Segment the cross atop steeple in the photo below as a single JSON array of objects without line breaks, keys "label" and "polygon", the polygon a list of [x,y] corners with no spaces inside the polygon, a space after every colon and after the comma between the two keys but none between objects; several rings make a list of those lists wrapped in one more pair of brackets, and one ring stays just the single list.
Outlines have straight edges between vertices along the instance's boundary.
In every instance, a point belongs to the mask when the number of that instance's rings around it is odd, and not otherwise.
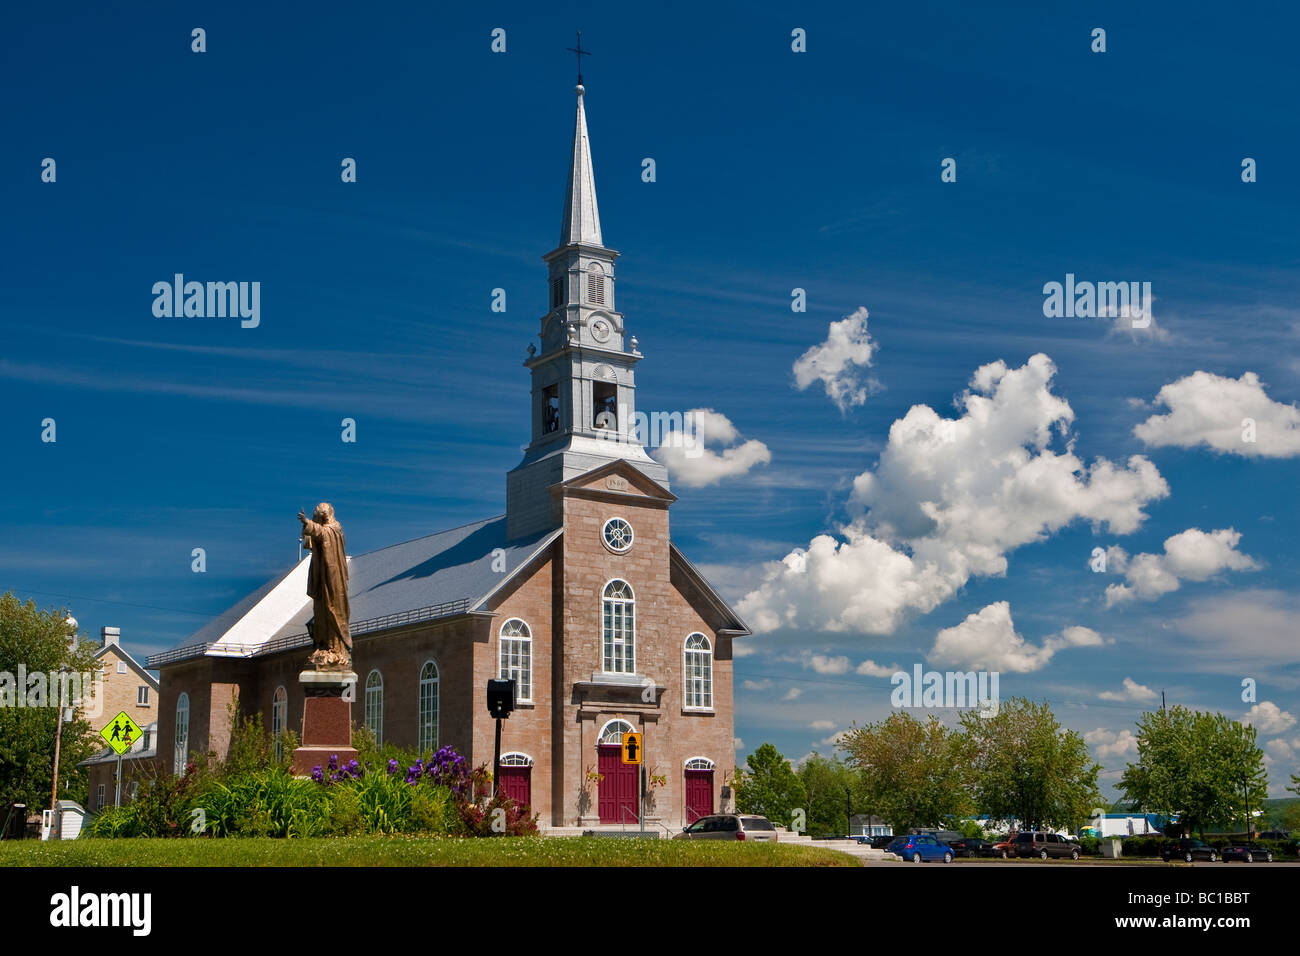
[{"label": "cross atop steeple", "polygon": [[581,49],[581,30],[577,31],[577,44],[576,48],[566,48],[566,52],[574,52],[577,58],[578,66],[578,78],[577,82],[579,86],[583,85],[581,66],[581,56],[586,55],[591,55],[590,51]]}]

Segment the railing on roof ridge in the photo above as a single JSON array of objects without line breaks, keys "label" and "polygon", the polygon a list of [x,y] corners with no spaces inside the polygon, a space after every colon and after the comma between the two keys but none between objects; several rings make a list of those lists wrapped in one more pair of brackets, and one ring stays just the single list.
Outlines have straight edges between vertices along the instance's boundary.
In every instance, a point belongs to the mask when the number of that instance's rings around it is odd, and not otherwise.
[{"label": "railing on roof ridge", "polygon": [[[146,659],[146,668],[154,669],[161,665],[204,655],[213,648],[220,646],[226,653],[218,656],[254,657],[311,645],[311,636],[305,632],[275,638],[269,641],[256,644],[242,644],[211,642],[200,642],[152,655]],[[471,599],[460,599],[364,620],[351,625],[350,630],[353,635],[371,633],[409,624],[419,623],[468,611],[471,606]]]}]

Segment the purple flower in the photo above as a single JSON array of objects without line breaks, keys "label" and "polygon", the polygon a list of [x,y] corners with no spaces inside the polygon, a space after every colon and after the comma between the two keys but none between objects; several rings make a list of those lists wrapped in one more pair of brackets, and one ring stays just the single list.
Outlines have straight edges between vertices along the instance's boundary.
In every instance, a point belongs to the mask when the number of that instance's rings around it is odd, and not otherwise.
[{"label": "purple flower", "polygon": [[338,770],[338,757],[336,754],[330,756],[328,763],[328,767],[331,772]]},{"label": "purple flower", "polygon": [[400,764],[396,758],[391,758],[388,764],[387,772],[390,775],[397,773]]},{"label": "purple flower", "polygon": [[314,782],[319,783],[323,783],[323,773],[320,765],[316,765],[311,772],[311,777]]}]

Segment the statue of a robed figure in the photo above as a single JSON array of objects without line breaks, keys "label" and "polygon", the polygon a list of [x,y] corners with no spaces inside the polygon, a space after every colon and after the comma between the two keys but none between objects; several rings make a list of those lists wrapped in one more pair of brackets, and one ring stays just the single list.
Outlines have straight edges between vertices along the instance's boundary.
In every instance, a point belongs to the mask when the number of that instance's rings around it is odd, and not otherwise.
[{"label": "statue of a robed figure", "polygon": [[307,626],[315,647],[308,660],[309,667],[319,670],[349,670],[351,665],[352,645],[349,626],[348,572],[344,534],[330,504],[322,503],[317,506],[311,520],[301,511],[298,516],[302,526],[303,544],[312,552],[308,574],[307,595],[313,599],[313,618]]},{"label": "statue of a robed figure", "polygon": [[355,698],[357,675],[352,670],[352,645],[349,623],[348,573],[345,538],[330,503],[320,503],[309,520],[302,511],[298,516],[302,526],[302,542],[311,552],[306,592],[313,602],[313,618],[307,625],[314,647],[298,679],[304,696],[301,744],[294,752],[293,765],[296,775],[307,776],[328,765],[332,758],[344,762],[356,756],[357,752],[351,745],[351,703]]}]

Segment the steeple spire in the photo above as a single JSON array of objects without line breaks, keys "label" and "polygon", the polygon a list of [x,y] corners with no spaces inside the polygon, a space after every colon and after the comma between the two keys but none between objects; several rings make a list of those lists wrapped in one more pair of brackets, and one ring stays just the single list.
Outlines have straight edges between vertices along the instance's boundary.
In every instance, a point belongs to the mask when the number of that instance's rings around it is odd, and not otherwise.
[{"label": "steeple spire", "polygon": [[566,195],[560,243],[560,247],[578,243],[599,247],[603,246],[583,98],[585,90],[581,83],[576,87],[577,101],[573,151]]}]

